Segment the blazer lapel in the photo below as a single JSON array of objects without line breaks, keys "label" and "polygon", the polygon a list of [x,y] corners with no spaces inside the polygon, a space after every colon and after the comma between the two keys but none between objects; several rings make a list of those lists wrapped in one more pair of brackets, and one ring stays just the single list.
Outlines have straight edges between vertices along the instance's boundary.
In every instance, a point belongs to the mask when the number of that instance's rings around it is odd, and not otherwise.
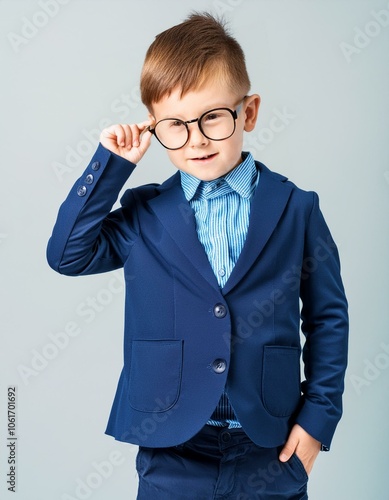
[{"label": "blazer lapel", "polygon": [[292,184],[284,182],[288,179],[278,174],[273,173],[261,163],[256,162],[261,172],[260,179],[253,198],[250,213],[249,226],[245,243],[238,260],[227,282],[222,290],[223,294],[227,294],[232,288],[236,286],[249,270],[262,251],[274,230],[275,229],[289,199],[292,189]]},{"label": "blazer lapel", "polygon": [[[226,284],[221,293],[226,294],[242,280],[258,257],[275,229],[289,199],[292,189],[292,184],[285,182],[288,178],[272,172],[261,163],[256,162],[261,172],[260,180],[252,201],[249,224],[246,240],[240,256]],[[181,187],[179,174],[178,172],[159,187],[160,194],[147,202],[192,267],[215,289],[220,290],[218,283],[203,247],[198,238],[194,213],[185,197]]]},{"label": "blazer lapel", "polygon": [[206,253],[197,236],[195,217],[193,211],[185,197],[181,186],[179,173],[178,172],[160,186],[160,194],[156,197],[148,201],[149,205],[190,264],[208,282],[215,288],[219,290],[218,283],[208,259]]}]

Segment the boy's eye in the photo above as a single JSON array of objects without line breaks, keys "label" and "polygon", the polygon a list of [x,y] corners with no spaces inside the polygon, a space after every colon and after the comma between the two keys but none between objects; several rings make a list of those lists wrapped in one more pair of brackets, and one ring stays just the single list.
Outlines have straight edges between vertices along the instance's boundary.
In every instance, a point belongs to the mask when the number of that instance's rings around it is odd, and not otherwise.
[{"label": "boy's eye", "polygon": [[221,117],[220,113],[212,113],[205,115],[204,120],[206,121],[210,121],[215,120]]},{"label": "boy's eye", "polygon": [[178,120],[171,120],[169,123],[171,128],[184,127],[184,123],[182,121]]}]

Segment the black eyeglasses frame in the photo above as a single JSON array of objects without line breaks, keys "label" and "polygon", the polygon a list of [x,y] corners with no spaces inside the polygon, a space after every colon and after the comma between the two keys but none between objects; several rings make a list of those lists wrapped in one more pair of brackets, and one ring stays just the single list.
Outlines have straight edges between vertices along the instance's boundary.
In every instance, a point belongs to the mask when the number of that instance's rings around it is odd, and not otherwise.
[{"label": "black eyeglasses frame", "polygon": [[[233,110],[227,107],[222,107],[214,108],[203,113],[200,117],[190,120],[186,121],[176,118],[165,118],[159,121],[155,124],[154,128],[148,127],[148,130],[155,136],[158,141],[165,149],[172,150],[177,150],[182,148],[188,143],[190,135],[188,124],[197,122],[200,131],[207,139],[215,141],[220,141],[225,140],[232,136],[236,129],[236,121],[239,113],[242,107],[244,99],[240,103],[235,110]],[[228,136],[221,139],[214,139],[206,135],[203,130],[201,124],[202,119],[208,114],[219,110],[228,111],[232,116],[234,120],[234,127],[232,133]],[[182,123],[185,127],[187,131],[187,138],[185,142],[182,146],[175,148],[171,148],[166,146],[159,138],[155,131],[158,124],[164,121],[168,121],[169,120],[173,120]]]}]

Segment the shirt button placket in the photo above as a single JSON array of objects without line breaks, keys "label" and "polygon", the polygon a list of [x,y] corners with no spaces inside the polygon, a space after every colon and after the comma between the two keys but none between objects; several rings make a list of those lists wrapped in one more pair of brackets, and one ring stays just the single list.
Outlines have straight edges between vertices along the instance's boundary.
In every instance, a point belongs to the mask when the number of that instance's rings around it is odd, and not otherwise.
[{"label": "shirt button placket", "polygon": [[225,269],[222,267],[218,270],[218,274],[220,277],[224,277],[226,273]]}]

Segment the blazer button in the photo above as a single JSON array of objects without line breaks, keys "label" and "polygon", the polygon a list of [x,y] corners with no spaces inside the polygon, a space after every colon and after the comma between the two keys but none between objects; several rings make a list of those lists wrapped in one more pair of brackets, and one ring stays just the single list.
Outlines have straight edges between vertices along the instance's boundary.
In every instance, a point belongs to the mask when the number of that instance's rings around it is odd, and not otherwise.
[{"label": "blazer button", "polygon": [[94,178],[92,174],[88,174],[85,178],[85,183],[88,184],[92,184],[94,180]]},{"label": "blazer button", "polygon": [[95,162],[91,165],[92,170],[96,171],[99,170],[100,166],[100,162],[97,161]]},{"label": "blazer button", "polygon": [[225,360],[223,359],[217,359],[212,363],[212,367],[214,371],[214,372],[219,374],[224,372],[226,370],[227,364]]},{"label": "blazer button", "polygon": [[219,318],[223,318],[227,315],[227,311],[226,307],[222,304],[221,305],[220,303],[215,305],[213,310],[215,317]]},{"label": "blazer button", "polygon": [[81,197],[85,196],[87,192],[87,188],[84,186],[79,186],[77,189],[77,195]]}]

